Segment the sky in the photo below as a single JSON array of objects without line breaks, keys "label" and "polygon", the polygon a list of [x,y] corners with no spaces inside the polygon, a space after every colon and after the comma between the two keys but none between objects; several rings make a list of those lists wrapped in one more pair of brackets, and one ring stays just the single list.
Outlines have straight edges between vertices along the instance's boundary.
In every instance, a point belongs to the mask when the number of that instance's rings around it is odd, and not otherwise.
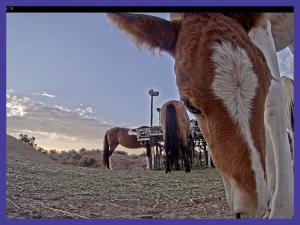
[{"label": "sky", "polygon": [[[7,14],[7,88],[6,92],[7,108],[7,133],[17,137],[21,133],[36,137],[37,145],[46,149],[66,150],[84,148],[91,149],[102,148],[102,139],[107,129],[115,126],[119,126],[132,128],[150,124],[150,97],[147,92],[152,88],[160,92],[159,96],[154,98],[154,109],[161,106],[166,101],[179,98],[178,90],[175,81],[175,75],[173,70],[174,60],[166,53],[155,53],[142,48],[138,48],[126,36],[110,23],[105,14],[99,13],[18,13],[14,14]],[[293,77],[293,70],[294,58],[288,48],[278,53],[281,75]],[[167,13],[151,13],[162,18],[169,18]],[[158,113],[154,110],[154,125],[158,125]],[[138,153],[134,150],[126,150],[130,153]]]}]

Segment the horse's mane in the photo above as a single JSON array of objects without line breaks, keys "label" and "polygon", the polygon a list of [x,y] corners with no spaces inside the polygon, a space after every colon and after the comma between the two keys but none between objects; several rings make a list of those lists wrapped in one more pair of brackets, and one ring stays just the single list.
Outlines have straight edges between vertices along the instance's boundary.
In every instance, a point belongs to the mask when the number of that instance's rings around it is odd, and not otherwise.
[{"label": "horse's mane", "polygon": [[236,21],[244,28],[247,33],[253,28],[258,26],[261,25],[266,26],[264,25],[265,19],[264,14],[262,13],[248,12],[250,13],[238,13],[226,12],[221,14],[231,18]]}]

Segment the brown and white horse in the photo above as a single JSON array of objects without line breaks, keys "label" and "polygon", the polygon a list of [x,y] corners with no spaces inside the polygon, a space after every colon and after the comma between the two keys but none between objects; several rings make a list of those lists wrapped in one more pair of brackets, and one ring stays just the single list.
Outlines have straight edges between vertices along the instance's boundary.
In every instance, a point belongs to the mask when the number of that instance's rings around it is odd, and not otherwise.
[{"label": "brown and white horse", "polygon": [[[168,21],[157,17],[137,14],[109,13],[109,18],[121,29],[130,35],[138,45],[144,44],[150,48],[168,52],[175,60],[175,67],[176,79],[180,94],[187,108],[195,115],[210,148],[213,160],[224,180],[227,200],[231,208],[237,215],[246,214],[258,217],[268,216],[270,206],[271,210],[270,217],[291,217],[293,213],[293,182],[290,156],[287,152],[285,139],[286,129],[285,117],[281,114],[282,121],[273,121],[274,115],[280,115],[284,107],[274,103],[277,96],[283,98],[281,86],[276,69],[276,50],[272,36],[270,20],[272,16],[258,13],[226,13],[183,13],[179,20]],[[279,36],[277,45],[289,46],[291,41]],[[267,186],[271,183],[274,189]],[[278,137],[279,140],[272,140]]]},{"label": "brown and white horse", "polygon": [[179,162],[179,158],[182,158],[184,161],[185,168],[186,173],[191,171],[189,156],[190,155],[189,140],[191,134],[190,131],[190,121],[186,109],[184,105],[181,101],[172,100],[172,101],[165,102],[161,108],[161,124],[163,133],[166,156],[167,161],[166,164],[166,173],[171,172],[172,165],[174,165],[176,170],[180,170]]},{"label": "brown and white horse", "polygon": [[142,148],[146,148],[147,162],[147,169],[149,169],[150,155],[150,146],[146,144],[147,145],[142,145],[137,139],[137,135],[130,135],[130,129],[126,128],[118,127],[113,127],[107,131],[104,137],[103,146],[103,162],[104,166],[110,169],[112,168],[109,156],[110,157],[119,144],[126,148],[133,149]]}]

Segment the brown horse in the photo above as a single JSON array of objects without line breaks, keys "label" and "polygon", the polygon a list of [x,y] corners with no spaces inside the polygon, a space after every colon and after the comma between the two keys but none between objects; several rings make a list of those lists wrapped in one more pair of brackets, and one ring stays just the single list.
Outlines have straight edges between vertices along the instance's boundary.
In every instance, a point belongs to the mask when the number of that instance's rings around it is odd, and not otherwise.
[{"label": "brown horse", "polygon": [[180,155],[182,159],[183,158],[185,166],[185,171],[190,173],[191,169],[189,158],[189,143],[188,143],[190,135],[190,121],[186,109],[184,105],[181,101],[172,100],[172,101],[165,102],[161,108],[161,123],[163,132],[167,163],[166,161],[166,173],[171,172],[172,165],[175,165],[175,170],[179,170],[180,168],[178,160],[179,160]]},{"label": "brown horse", "polygon": [[147,162],[147,169],[149,169],[150,155],[150,148],[149,144],[143,145],[139,142],[138,143],[137,136],[135,135],[130,135],[129,133],[130,129],[126,128],[119,127],[115,127],[108,130],[107,131],[104,137],[103,146],[103,163],[106,168],[111,169],[111,164],[109,158],[113,153],[119,144],[126,148],[134,149],[147,147],[146,148]]},{"label": "brown horse", "polygon": [[[219,13],[184,13],[179,20],[169,21],[156,17],[138,14],[114,13],[108,13],[109,17],[118,27],[126,32],[140,45],[145,45],[152,49],[158,49],[168,52],[175,60],[176,81],[178,86],[180,95],[189,111],[193,113],[210,148],[213,160],[223,178],[226,191],[226,196],[230,207],[239,218],[241,213],[261,217],[269,213],[270,195],[266,179],[266,171],[265,150],[266,142],[264,116],[265,102],[271,82],[271,73],[263,53],[253,43],[247,34],[252,28],[259,27],[264,30],[266,26],[263,14],[255,13],[225,14]],[[285,216],[289,216],[288,212]]]}]

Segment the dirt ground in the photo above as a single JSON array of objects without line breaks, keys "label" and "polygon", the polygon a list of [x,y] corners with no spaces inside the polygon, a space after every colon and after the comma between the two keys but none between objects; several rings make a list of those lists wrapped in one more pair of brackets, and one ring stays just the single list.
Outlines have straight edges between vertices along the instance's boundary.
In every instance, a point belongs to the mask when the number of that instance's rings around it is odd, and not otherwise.
[{"label": "dirt ground", "polygon": [[143,169],[135,170],[105,170],[97,168],[87,168],[54,164],[41,164],[29,161],[23,161],[7,160],[7,217],[12,218],[108,218],[207,218],[232,217],[226,202],[222,181],[215,169],[194,170],[189,174],[179,171],[166,174],[162,171],[148,171]]},{"label": "dirt ground", "polygon": [[[12,137],[7,135],[7,175],[6,182],[7,218],[14,218],[225,218],[232,218],[233,216],[230,212],[226,202],[222,179],[215,169],[194,170],[188,174],[183,171],[178,171],[167,174],[162,171],[149,171],[145,169],[146,161],[142,156],[131,156],[120,154],[113,155],[112,160],[114,170],[107,170],[102,167],[81,167],[75,159],[79,158],[77,153],[58,155],[58,159],[52,161],[47,155],[40,152]],[[92,157],[98,159],[96,166],[101,164],[101,152],[85,152],[80,155]]]}]

